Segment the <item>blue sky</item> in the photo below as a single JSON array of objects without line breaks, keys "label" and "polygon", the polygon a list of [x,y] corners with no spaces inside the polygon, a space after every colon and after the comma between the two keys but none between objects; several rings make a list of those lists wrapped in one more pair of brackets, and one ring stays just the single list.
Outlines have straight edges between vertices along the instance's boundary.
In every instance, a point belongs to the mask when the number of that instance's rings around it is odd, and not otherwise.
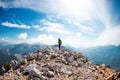
[{"label": "blue sky", "polygon": [[36,43],[47,44],[51,45],[57,43],[57,38],[59,37],[63,40],[63,44],[68,46],[77,47],[89,47],[93,46],[114,45],[119,45],[120,43],[120,0],[109,0],[111,1],[105,0],[55,0],[36,0],[38,1],[32,0],[0,0],[0,41],[3,42],[20,43],[24,42],[29,43]]}]

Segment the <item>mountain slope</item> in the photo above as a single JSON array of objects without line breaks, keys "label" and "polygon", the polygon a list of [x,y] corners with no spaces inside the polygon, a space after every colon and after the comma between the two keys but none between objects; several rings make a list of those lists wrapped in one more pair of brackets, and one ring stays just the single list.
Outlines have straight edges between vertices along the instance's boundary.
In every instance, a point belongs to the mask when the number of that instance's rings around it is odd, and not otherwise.
[{"label": "mountain slope", "polygon": [[2,45],[0,47],[0,73],[1,75],[1,70],[2,68],[1,67],[4,63],[9,62],[11,61],[9,60],[17,59],[16,55],[20,55],[18,56],[22,57],[30,53],[35,51],[41,47],[41,45],[32,45],[24,43],[18,44],[9,44],[5,43],[7,44],[2,43]]},{"label": "mountain slope", "polygon": [[[2,80],[6,80],[10,79],[14,80],[18,79],[23,80],[120,80],[120,74],[116,72],[110,68],[105,65],[106,64],[100,65],[95,65],[90,61],[82,54],[78,52],[73,52],[65,48],[60,50],[56,47],[44,47],[30,54],[28,54],[26,58],[19,60],[18,61],[14,60],[11,61],[9,66],[12,67],[7,71],[9,72],[4,73],[2,77],[1,75],[0,78]],[[5,69],[3,70],[9,69],[4,66]]]},{"label": "mountain slope", "polygon": [[110,66],[114,69],[118,71],[120,71],[120,46],[114,46],[110,45],[112,46],[108,45],[110,46],[102,46],[89,48],[85,49],[81,49],[81,50],[85,55],[89,57],[89,59],[93,60],[95,62],[93,63],[99,64],[103,64],[104,63]]}]

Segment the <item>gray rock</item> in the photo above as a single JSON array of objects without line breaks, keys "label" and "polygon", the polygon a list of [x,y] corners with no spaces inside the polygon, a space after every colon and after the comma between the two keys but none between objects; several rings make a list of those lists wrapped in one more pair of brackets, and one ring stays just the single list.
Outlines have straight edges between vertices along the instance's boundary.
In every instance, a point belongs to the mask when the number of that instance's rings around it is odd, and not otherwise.
[{"label": "gray rock", "polygon": [[35,64],[31,64],[27,66],[25,70],[28,71],[28,72],[30,76],[34,76],[40,78],[40,80],[47,80],[47,77],[43,76],[40,71],[36,68],[38,66]]},{"label": "gray rock", "polygon": [[13,60],[12,59],[10,63],[13,69],[17,69],[22,65],[19,63],[17,62],[19,61]]},{"label": "gray rock", "polygon": [[[26,57],[28,59],[20,59],[19,61],[13,60],[11,62],[12,67],[9,71],[5,73],[4,74],[4,75],[6,79],[2,78],[1,80],[6,80],[7,78],[13,80],[18,80],[22,78],[21,76],[28,76],[29,77],[24,77],[25,79],[26,80],[52,80],[61,78],[61,80],[66,79],[83,80],[103,80],[107,78],[112,80],[112,79],[116,78],[116,79],[114,80],[119,80],[115,77],[120,77],[120,73],[118,74],[111,75],[111,71],[112,71],[113,74],[115,72],[111,70],[108,70],[108,72],[105,68],[107,67],[104,65],[101,66],[95,65],[90,61],[87,61],[87,57],[86,57],[80,53],[71,52],[71,51],[67,49],[63,49],[59,50],[58,48],[54,47],[47,47],[40,49]],[[15,67],[17,70],[13,70],[12,68]],[[19,66],[19,69],[17,69],[18,68]],[[11,77],[12,76],[14,77]]]},{"label": "gray rock", "polygon": [[36,77],[32,77],[29,79],[34,80],[42,80],[40,78]]},{"label": "gray rock", "polygon": [[37,58],[41,57],[42,53],[40,52],[37,53]]},{"label": "gray rock", "polygon": [[50,70],[48,67],[43,67],[42,70],[44,72],[46,72]]},{"label": "gray rock", "polygon": [[23,65],[27,64],[27,59],[22,59],[18,61],[19,64]]},{"label": "gray rock", "polygon": [[22,74],[17,70],[16,69],[16,74],[19,76]]},{"label": "gray rock", "polygon": [[61,67],[60,72],[65,74],[67,70],[67,68],[62,68]]},{"label": "gray rock", "polygon": [[11,60],[10,64],[11,62],[11,66],[13,66],[17,64],[18,62],[15,60]]},{"label": "gray rock", "polygon": [[72,72],[68,70],[66,69],[68,68],[61,68],[60,71],[61,73],[67,76],[73,75],[72,74]]},{"label": "gray rock", "polygon": [[47,74],[48,77],[54,77],[54,75],[55,75],[53,71],[48,71]]},{"label": "gray rock", "polygon": [[31,64],[27,66],[25,70],[28,71],[29,74],[33,76],[37,76],[41,75],[38,69],[36,67],[38,66],[35,64]]},{"label": "gray rock", "polygon": [[42,75],[40,76],[40,80],[48,80],[48,78]]},{"label": "gray rock", "polygon": [[55,52],[51,47],[50,49],[50,55],[54,54],[53,55],[55,54]]},{"label": "gray rock", "polygon": [[10,63],[13,69],[13,70],[17,69],[22,65],[28,64],[27,63],[27,59],[22,59],[17,61],[15,60],[11,60],[11,62]]},{"label": "gray rock", "polygon": [[[12,80],[21,80],[20,77],[14,77],[14,79]],[[9,80],[11,80],[10,78]]]},{"label": "gray rock", "polygon": [[51,54],[51,55],[50,59],[54,59],[59,55],[55,54]]},{"label": "gray rock", "polygon": [[49,54],[49,52],[50,52],[48,47],[44,47],[40,49],[40,52],[44,54]]},{"label": "gray rock", "polygon": [[32,60],[36,58],[37,58],[37,54],[36,54],[30,53],[32,54],[27,54],[29,55],[25,58],[28,60]]},{"label": "gray rock", "polygon": [[62,73],[69,76],[73,73],[71,71],[67,70],[67,68],[63,67],[65,68],[61,68],[60,71]]},{"label": "gray rock", "polygon": [[66,56],[66,57],[70,56],[70,52],[66,51],[64,51],[64,56]]},{"label": "gray rock", "polygon": [[80,67],[84,65],[84,63],[80,61],[78,63],[78,67]]},{"label": "gray rock", "polygon": [[2,70],[4,73],[5,69],[2,65]]},{"label": "gray rock", "polygon": [[33,61],[32,59],[32,64],[35,64],[36,62],[35,58]]},{"label": "gray rock", "polygon": [[69,76],[73,74],[71,73],[73,72],[69,71],[64,72]]},{"label": "gray rock", "polygon": [[72,55],[71,56],[66,58],[66,61],[69,62],[73,62],[74,58]]},{"label": "gray rock", "polygon": [[84,63],[85,63],[89,60],[85,57],[84,58],[80,58],[80,60]]},{"label": "gray rock", "polygon": [[20,72],[24,71],[25,69],[26,68],[22,65],[20,68]]}]

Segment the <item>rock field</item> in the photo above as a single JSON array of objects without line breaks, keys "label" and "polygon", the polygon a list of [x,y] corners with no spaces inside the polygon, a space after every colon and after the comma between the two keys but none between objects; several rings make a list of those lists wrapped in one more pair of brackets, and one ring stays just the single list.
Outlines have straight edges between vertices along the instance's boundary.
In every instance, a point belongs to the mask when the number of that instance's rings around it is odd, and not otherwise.
[{"label": "rock field", "polygon": [[[117,72],[108,67],[104,64],[100,65],[95,65],[86,57],[81,53],[79,52],[73,52],[67,49],[62,49],[60,50],[56,47],[47,46],[47,47],[40,48],[40,49],[32,53],[31,53],[24,58],[17,61],[18,60],[12,60],[10,63],[11,69],[6,72],[2,75],[0,76],[0,80],[120,80],[120,73]],[[3,70],[5,70],[4,68],[3,66]]]}]

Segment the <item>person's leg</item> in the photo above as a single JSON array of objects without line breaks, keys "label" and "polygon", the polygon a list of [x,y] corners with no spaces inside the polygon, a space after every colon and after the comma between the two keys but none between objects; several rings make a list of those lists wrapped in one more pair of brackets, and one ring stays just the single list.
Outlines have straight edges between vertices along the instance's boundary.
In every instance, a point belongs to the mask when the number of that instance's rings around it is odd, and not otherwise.
[{"label": "person's leg", "polygon": [[60,48],[60,43],[59,45],[59,50]]}]

